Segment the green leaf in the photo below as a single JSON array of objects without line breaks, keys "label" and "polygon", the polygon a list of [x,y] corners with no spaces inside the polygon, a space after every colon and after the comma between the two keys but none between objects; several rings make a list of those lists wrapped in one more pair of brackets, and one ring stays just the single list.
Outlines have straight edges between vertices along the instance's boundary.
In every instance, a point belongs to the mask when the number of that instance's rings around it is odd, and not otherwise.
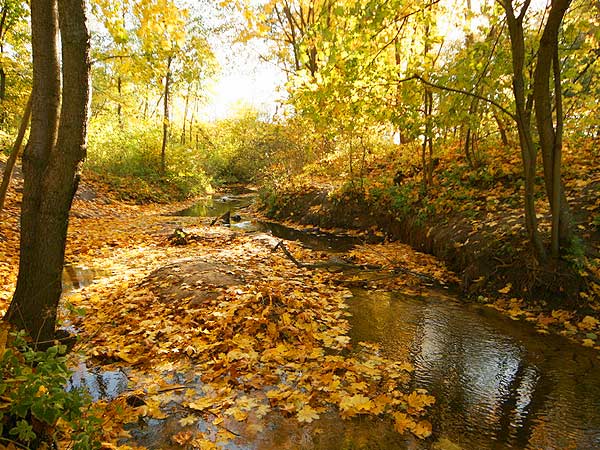
[{"label": "green leaf", "polygon": [[33,431],[32,426],[28,422],[24,420],[20,420],[15,427],[12,428],[9,433],[10,435],[17,436],[20,441],[28,442],[36,438],[36,434]]}]

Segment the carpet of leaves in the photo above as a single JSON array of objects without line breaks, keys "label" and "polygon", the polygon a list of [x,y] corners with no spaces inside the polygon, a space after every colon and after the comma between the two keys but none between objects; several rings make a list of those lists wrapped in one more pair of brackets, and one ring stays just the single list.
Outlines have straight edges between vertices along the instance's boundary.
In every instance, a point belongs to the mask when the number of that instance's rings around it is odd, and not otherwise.
[{"label": "carpet of leaves", "polygon": [[[144,417],[158,419],[177,416],[180,429],[173,432],[172,443],[203,449],[218,448],[239,435],[251,436],[262,432],[266,415],[277,414],[306,425],[333,411],[345,419],[361,416],[383,417],[399,433],[409,432],[420,439],[430,436],[433,429],[426,412],[436,399],[421,390],[409,390],[412,365],[383,358],[374,344],[363,342],[350,346],[348,315],[344,300],[351,295],[340,272],[299,269],[281,253],[271,252],[278,240],[269,236],[238,233],[224,227],[210,227],[207,220],[163,215],[174,207],[124,205],[100,195],[91,199],[76,198],[72,213],[67,250],[67,262],[99,274],[94,283],[65,294],[63,303],[70,306],[61,309],[62,323],[77,330],[79,338],[74,366],[84,360],[88,366],[102,366],[103,371],[116,367],[126,370],[130,388],[112,401],[102,400],[105,448],[136,448],[123,426]],[[154,270],[174,262],[196,259],[221,267],[235,267],[235,275],[245,282],[235,286],[208,286],[219,295],[200,303],[194,301],[194,292],[208,287],[181,285],[176,288],[190,295],[159,296],[147,277]],[[0,314],[5,311],[15,284],[18,261],[18,194],[11,190],[0,230]],[[451,277],[442,266],[402,245],[382,251],[382,246],[364,246],[353,251],[352,259],[361,263],[394,264],[393,255],[439,277]],[[171,246],[167,237],[177,226],[192,231],[201,238],[186,246]],[[289,249],[301,260],[325,258],[290,242]],[[386,283],[416,285],[406,276],[390,278]],[[166,285],[175,282],[167,278],[156,282]]]}]

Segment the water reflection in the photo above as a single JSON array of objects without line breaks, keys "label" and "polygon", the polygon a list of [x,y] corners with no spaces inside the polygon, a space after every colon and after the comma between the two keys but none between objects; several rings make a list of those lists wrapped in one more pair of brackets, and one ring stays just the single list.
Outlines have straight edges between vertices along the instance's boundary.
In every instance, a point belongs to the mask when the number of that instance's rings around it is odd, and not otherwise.
[{"label": "water reflection", "polygon": [[284,225],[273,222],[261,222],[264,231],[270,232],[273,236],[287,240],[300,242],[305,247],[315,250],[333,252],[343,252],[348,251],[361,242],[360,238],[344,235],[339,235],[323,232],[318,230],[314,231],[300,230],[288,227]]},{"label": "water reflection", "polygon": [[218,217],[229,212],[239,220],[233,220],[228,225],[233,229],[244,232],[265,232],[282,239],[299,242],[304,246],[311,249],[323,251],[338,252],[347,251],[362,241],[358,238],[324,232],[317,229],[309,230],[301,230],[293,228],[274,222],[255,220],[246,210],[254,201],[256,194],[251,193],[243,195],[224,195],[209,197],[202,200],[188,208],[173,214],[177,216],[206,217]]},{"label": "water reflection", "polygon": [[358,291],[350,303],[352,314],[352,339],[378,341],[386,357],[411,360],[415,366],[415,387],[427,388],[438,400],[432,416],[436,434],[466,448],[600,448],[600,364],[594,352],[579,348],[558,337],[541,337],[532,330],[484,309],[470,309],[447,300],[399,298],[392,294]]},{"label": "water reflection", "polygon": [[250,206],[254,200],[255,194],[249,195],[217,195],[205,198],[186,209],[174,213],[175,216],[202,217],[217,217],[223,215],[229,211],[233,212]]},{"label": "water reflection", "polygon": [[84,362],[79,362],[78,366],[72,369],[73,373],[67,385],[66,389],[68,390],[81,388],[89,393],[93,401],[97,401],[101,399],[106,399],[110,400],[114,399],[128,388],[128,378],[124,371],[119,369],[115,370],[101,370],[101,368],[88,369]]},{"label": "water reflection", "polygon": [[112,273],[111,271],[97,268],[93,268],[85,266],[79,266],[71,264],[65,264],[63,269],[62,280],[62,288],[63,292],[66,292],[79,289],[89,285],[95,282],[102,277],[110,276]]}]

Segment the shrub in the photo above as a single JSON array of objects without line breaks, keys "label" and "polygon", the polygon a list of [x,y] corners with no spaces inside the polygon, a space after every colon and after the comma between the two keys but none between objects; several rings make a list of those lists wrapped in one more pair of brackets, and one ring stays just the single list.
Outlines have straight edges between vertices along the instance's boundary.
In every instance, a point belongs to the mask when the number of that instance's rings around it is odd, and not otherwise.
[{"label": "shrub", "polygon": [[[60,345],[53,346],[44,351],[33,350],[25,341],[23,332],[8,334],[7,325],[0,323],[0,444],[13,444],[20,448],[36,448],[67,440],[74,449],[91,449],[100,448],[99,436],[100,420],[92,413],[89,398],[83,391],[77,390],[66,391],[65,387],[71,375],[66,363],[66,346]],[[7,336],[10,343],[5,345]]]}]

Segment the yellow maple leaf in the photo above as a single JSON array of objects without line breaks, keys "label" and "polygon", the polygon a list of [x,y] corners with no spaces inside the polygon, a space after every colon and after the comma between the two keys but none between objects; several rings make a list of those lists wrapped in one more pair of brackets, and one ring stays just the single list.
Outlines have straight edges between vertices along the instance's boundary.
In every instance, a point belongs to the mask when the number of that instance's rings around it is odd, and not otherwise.
[{"label": "yellow maple leaf", "polygon": [[405,413],[401,412],[397,412],[393,414],[394,420],[394,428],[397,432],[401,434],[408,430],[413,429],[416,424],[412,418]]},{"label": "yellow maple leaf", "polygon": [[345,415],[353,415],[362,412],[369,411],[373,406],[373,402],[369,398],[365,396],[360,394],[355,394],[357,395],[343,397],[340,403],[340,408]]},{"label": "yellow maple leaf", "polygon": [[512,289],[512,285],[513,284],[509,283],[503,288],[498,290],[498,293],[505,294],[507,294]]},{"label": "yellow maple leaf", "polygon": [[432,433],[432,426],[430,422],[426,420],[422,420],[417,423],[416,424],[412,430],[414,434],[418,437],[422,439],[429,437]]},{"label": "yellow maple leaf", "polygon": [[248,412],[244,411],[239,408],[235,407],[231,407],[225,412],[228,414],[232,416],[233,416],[236,421],[241,422],[247,419],[248,417]]},{"label": "yellow maple leaf", "polygon": [[181,426],[184,426],[191,425],[197,422],[198,418],[196,416],[192,415],[185,416],[187,417],[182,418],[178,421]]},{"label": "yellow maple leaf", "polygon": [[191,441],[191,445],[195,448],[201,450],[219,450],[220,448],[218,445],[211,441],[203,438],[203,437],[199,438],[195,438],[195,439]]},{"label": "yellow maple leaf", "polygon": [[585,316],[577,325],[577,326],[580,330],[589,331],[590,331],[596,328],[600,322],[596,319],[590,316]]},{"label": "yellow maple leaf", "polygon": [[304,422],[309,423],[313,421],[314,420],[319,418],[319,415],[316,410],[311,407],[311,406],[307,404],[302,407],[298,412],[296,417],[299,422]]},{"label": "yellow maple leaf", "polygon": [[207,397],[202,397],[194,401],[187,404],[188,407],[195,410],[202,411],[212,406],[213,406],[214,400],[214,399]]},{"label": "yellow maple leaf", "polygon": [[190,442],[192,438],[192,432],[188,431],[183,431],[176,434],[171,437],[171,440],[180,445],[183,446]]},{"label": "yellow maple leaf", "polygon": [[409,407],[419,412],[425,408],[432,405],[435,401],[435,397],[414,391],[405,398],[407,402]]},{"label": "yellow maple leaf", "polygon": [[585,339],[582,340],[582,345],[585,347],[594,347],[595,343],[594,340],[585,338],[587,339]]}]

